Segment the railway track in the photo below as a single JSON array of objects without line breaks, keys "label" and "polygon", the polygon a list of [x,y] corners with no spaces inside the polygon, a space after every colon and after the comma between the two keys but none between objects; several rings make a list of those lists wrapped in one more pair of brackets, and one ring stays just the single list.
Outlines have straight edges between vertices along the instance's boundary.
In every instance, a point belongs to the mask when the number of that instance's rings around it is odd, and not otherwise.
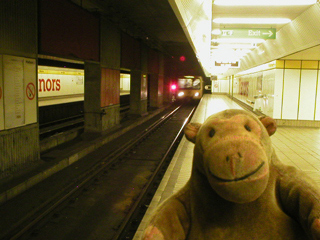
[{"label": "railway track", "polygon": [[[69,103],[54,105],[44,106],[39,108],[39,118],[40,122],[39,129],[40,140],[42,140],[63,132],[76,129],[83,130],[84,126],[83,102],[76,102],[74,103]],[[130,95],[120,95],[120,118],[121,120],[127,117],[130,109]],[[71,113],[70,109],[74,109]],[[55,99],[53,96],[53,100]],[[69,117],[62,117],[67,116]]]},{"label": "railway track", "polygon": [[[161,179],[182,136],[184,126],[190,118],[195,108],[194,106],[178,107],[140,133],[107,156],[102,157],[89,169],[83,172],[56,194],[49,198],[26,216],[18,221],[14,226],[7,230],[2,239],[105,239],[131,239],[145,211],[147,206]],[[99,158],[99,153],[95,153],[92,158]]]},{"label": "railway track", "polygon": [[55,134],[63,132],[69,130],[77,128],[79,128],[83,129],[84,127],[84,118],[83,114],[81,115],[80,115],[52,122],[50,122],[45,124],[41,124],[40,127],[39,136],[40,134],[40,140],[47,138],[54,135]]}]

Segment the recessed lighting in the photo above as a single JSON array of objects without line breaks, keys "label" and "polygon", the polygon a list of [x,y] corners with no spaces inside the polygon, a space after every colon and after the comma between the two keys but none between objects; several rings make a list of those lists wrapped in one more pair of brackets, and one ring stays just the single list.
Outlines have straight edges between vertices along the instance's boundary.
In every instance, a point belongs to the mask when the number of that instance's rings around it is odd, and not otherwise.
[{"label": "recessed lighting", "polygon": [[214,21],[212,22],[216,23],[235,24],[283,24],[291,22],[291,20],[287,18],[217,18],[212,20]]},{"label": "recessed lighting", "polygon": [[266,41],[264,39],[254,38],[219,38],[218,39],[214,39],[210,40],[213,42],[220,43],[261,43]]},{"label": "recessed lighting", "polygon": [[221,30],[219,29],[214,29],[212,32],[213,35],[220,35],[221,34]]},{"label": "recessed lighting", "polygon": [[253,43],[221,43],[217,46],[213,46],[210,48],[215,49],[223,49],[221,48],[228,49],[253,49],[257,47],[257,44]]},{"label": "recessed lighting", "polygon": [[254,0],[215,0],[214,3],[215,5],[234,6],[281,6],[300,5],[309,5],[314,4],[318,1],[316,0],[258,0],[260,1]]}]

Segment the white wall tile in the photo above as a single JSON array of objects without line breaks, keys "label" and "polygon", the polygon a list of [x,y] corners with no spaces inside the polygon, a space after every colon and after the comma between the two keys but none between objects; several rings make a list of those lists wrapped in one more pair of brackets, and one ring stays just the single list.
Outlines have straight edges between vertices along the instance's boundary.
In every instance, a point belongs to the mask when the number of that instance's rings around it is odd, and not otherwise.
[{"label": "white wall tile", "polygon": [[275,72],[275,77],[274,96],[274,100],[273,115],[272,117],[276,119],[281,119],[282,105],[282,100],[283,82],[283,69],[276,69]]},{"label": "white wall tile", "polygon": [[314,120],[315,101],[316,97],[317,72],[317,70],[307,70],[303,69],[301,72],[300,96],[299,112],[298,119],[301,120]]},{"label": "white wall tile", "polygon": [[300,69],[285,69],[284,78],[284,85],[283,98],[282,119],[297,119],[298,115],[298,105],[299,95],[300,73]]},{"label": "white wall tile", "polygon": [[317,92],[318,90],[317,94],[316,103],[315,109],[316,108],[315,120],[320,120],[320,92],[319,94],[320,88],[320,71],[319,69],[318,76],[318,81]]},{"label": "white wall tile", "polygon": [[222,93],[228,93],[229,91],[229,80],[219,80],[219,92]]}]

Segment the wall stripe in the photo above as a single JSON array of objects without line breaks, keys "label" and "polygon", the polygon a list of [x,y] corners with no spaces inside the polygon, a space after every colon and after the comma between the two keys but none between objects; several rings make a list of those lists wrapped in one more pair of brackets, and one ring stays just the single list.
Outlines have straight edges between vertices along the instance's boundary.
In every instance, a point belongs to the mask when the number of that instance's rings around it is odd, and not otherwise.
[{"label": "wall stripe", "polygon": [[284,94],[284,86],[285,72],[283,68],[282,83],[282,96],[281,111],[281,119],[283,119],[283,108],[284,96],[283,98]]},{"label": "wall stripe", "polygon": [[299,118],[300,108],[301,94],[301,84],[302,70],[300,69],[299,84],[298,102],[297,117],[297,121]]},{"label": "wall stripe", "polygon": [[285,68],[288,69],[301,69],[301,61],[291,60],[285,60]]},{"label": "wall stripe", "polygon": [[316,86],[315,99],[314,115],[313,121],[314,120],[316,120],[317,103],[318,92],[318,88],[319,78],[318,80],[319,76],[319,70],[317,70]]},{"label": "wall stripe", "polygon": [[304,69],[318,69],[318,61],[304,61],[303,59],[301,68]]}]

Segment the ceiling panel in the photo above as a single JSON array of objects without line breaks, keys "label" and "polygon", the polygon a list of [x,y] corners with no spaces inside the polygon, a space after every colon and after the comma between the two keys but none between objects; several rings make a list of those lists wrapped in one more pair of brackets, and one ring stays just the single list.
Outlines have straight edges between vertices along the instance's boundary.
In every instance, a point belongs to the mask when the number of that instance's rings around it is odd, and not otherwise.
[{"label": "ceiling panel", "polygon": [[[213,4],[212,19],[219,18],[284,18],[288,18],[292,20],[296,19],[299,16],[313,6],[308,5],[294,6],[218,6]],[[299,39],[296,39],[296,35],[293,36],[292,33],[292,29],[296,29],[297,33],[302,31],[296,28],[300,26],[293,28],[288,28],[279,35],[278,31],[288,24],[223,24],[213,23],[213,29],[221,28],[219,29],[228,28],[275,28],[277,32],[277,38],[287,34],[287,40],[284,46],[280,46],[280,48],[284,48],[284,50],[278,49],[282,52],[289,52],[285,49],[293,49],[298,43]],[[213,43],[211,48],[212,56],[212,60],[218,59],[221,55],[221,51],[214,50],[220,44],[215,44]],[[263,50],[254,52],[258,53],[257,59],[264,58],[266,59],[273,56],[270,51]],[[246,59],[245,54],[241,61],[244,60],[247,64],[248,62]],[[212,34],[212,39],[218,38],[220,37]],[[219,69],[216,68],[213,70],[219,73]],[[220,73],[226,70],[226,69],[220,69]],[[264,44],[256,44],[257,47]],[[266,40],[271,42],[276,40]],[[294,40],[290,38],[291,34]],[[252,48],[253,51],[256,48]]]},{"label": "ceiling panel", "polygon": [[[190,46],[194,47],[190,37],[192,33],[187,37],[184,30],[189,29],[198,29],[202,26],[197,26],[197,22],[201,17],[198,10],[195,6],[204,1],[200,0],[186,0],[180,1],[184,6],[187,12],[184,13],[192,22],[187,23],[190,24],[182,27],[176,15],[169,2],[174,0],[141,0],[137,1],[127,0],[70,0],[91,12],[97,12],[113,22],[133,37],[142,39],[145,41],[147,37],[152,42],[154,42],[156,47],[163,48],[172,56],[182,54],[182,49],[187,50],[189,55],[196,55]],[[213,5],[212,14],[212,19],[220,17],[281,17],[294,19],[307,10],[311,6],[278,6],[274,7],[266,6],[221,6]],[[277,49],[269,50],[269,46],[273,44],[268,44],[268,49],[265,49],[265,55],[257,58],[249,57],[251,59],[259,59],[259,61],[245,61],[250,64],[245,64],[248,68],[251,64],[256,64],[263,59],[268,59],[275,55],[277,51],[282,52],[288,52],[287,49],[292,49],[299,39],[290,39],[290,37],[286,37],[287,41],[285,45],[277,45]],[[227,27],[236,28],[274,28],[278,31],[283,28],[284,24],[268,25],[242,24],[217,24],[213,23],[211,27],[216,27],[223,28]],[[320,55],[319,47],[318,47],[284,57],[284,59],[318,59]],[[278,36],[291,35],[293,31],[300,32],[299,28],[293,28],[296,30],[284,31]],[[308,26],[301,26],[307,29]]]},{"label": "ceiling panel", "polygon": [[277,32],[277,38],[274,40],[269,40],[261,44],[260,46],[249,53],[241,60],[241,65],[239,69],[230,69],[225,75],[229,76],[256,66],[278,59],[291,59],[294,57],[301,57],[300,60],[314,60],[310,57],[318,58],[313,53],[311,56],[311,51],[317,51],[319,47],[313,48],[320,45],[319,31],[320,27],[320,4],[315,4],[297,17],[294,21],[286,25]]},{"label": "ceiling panel", "polygon": [[320,45],[314,47],[295,53],[282,58],[281,59],[299,60],[320,60]]}]

